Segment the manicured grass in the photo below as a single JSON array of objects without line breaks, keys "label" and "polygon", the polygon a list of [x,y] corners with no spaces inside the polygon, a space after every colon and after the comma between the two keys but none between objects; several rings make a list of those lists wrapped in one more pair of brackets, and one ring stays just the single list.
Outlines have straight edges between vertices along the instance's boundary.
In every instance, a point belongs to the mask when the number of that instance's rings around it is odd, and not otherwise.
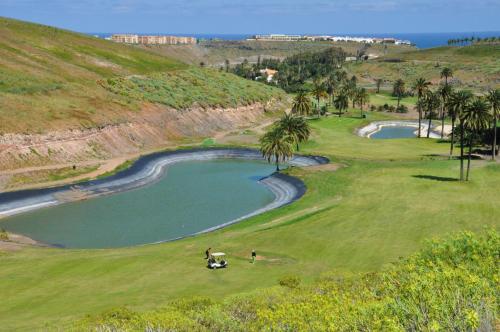
[{"label": "manicured grass", "polygon": [[[390,105],[397,106],[397,97],[392,96],[392,93],[387,91],[380,91],[380,93],[371,93],[370,96],[370,102],[368,103],[375,105],[383,105],[385,104]],[[416,97],[406,97],[401,99],[400,103],[403,105],[410,107],[414,107],[416,103],[417,99]]]},{"label": "manicured grass", "polygon": [[[499,229],[497,189],[500,185],[500,164],[474,161],[471,183],[457,182],[459,161],[430,156],[447,153],[449,145],[426,139],[372,140],[355,136],[354,129],[371,120],[382,119],[384,115],[373,113],[364,120],[354,117],[334,117],[311,121],[314,135],[311,142],[301,147],[301,152],[325,155],[345,166],[336,171],[293,168],[288,172],[303,179],[309,187],[306,195],[297,202],[217,232],[166,244],[107,250],[77,250],[29,249],[2,255],[0,294],[8,300],[0,308],[3,329],[25,329],[45,326],[61,326],[75,319],[113,307],[126,305],[137,310],[151,309],[179,296],[207,295],[218,299],[276,284],[278,279],[286,275],[297,275],[308,283],[324,272],[341,275],[378,270],[388,264],[419,249],[425,239],[464,229],[478,231],[487,225]],[[227,252],[231,266],[226,270],[212,271],[205,268],[203,252],[208,247]],[[254,264],[249,263],[252,248],[266,258]]]}]

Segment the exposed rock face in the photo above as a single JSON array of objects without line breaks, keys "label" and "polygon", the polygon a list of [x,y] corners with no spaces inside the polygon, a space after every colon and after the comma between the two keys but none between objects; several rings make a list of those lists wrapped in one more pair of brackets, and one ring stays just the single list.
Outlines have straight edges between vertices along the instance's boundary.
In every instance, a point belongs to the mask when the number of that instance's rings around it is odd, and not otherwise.
[{"label": "exposed rock face", "polygon": [[265,112],[273,109],[277,106],[271,102],[265,105],[258,103],[252,105],[226,109],[211,109],[193,108],[186,110],[177,110],[151,104],[147,105],[140,111],[135,113],[131,112],[123,115],[125,120],[121,123],[108,125],[101,128],[55,131],[42,134],[27,135],[23,134],[5,134],[0,136],[0,170],[4,170],[32,166],[77,162],[98,159],[107,159],[158,147],[184,139],[194,138],[209,137],[220,131],[227,131],[259,124],[265,118]]}]

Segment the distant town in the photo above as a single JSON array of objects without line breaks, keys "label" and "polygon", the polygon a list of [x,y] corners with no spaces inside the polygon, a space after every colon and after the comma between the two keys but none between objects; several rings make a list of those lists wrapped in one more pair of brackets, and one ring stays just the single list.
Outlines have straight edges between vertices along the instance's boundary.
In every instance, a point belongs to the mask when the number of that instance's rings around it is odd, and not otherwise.
[{"label": "distant town", "polygon": [[166,45],[189,44],[197,44],[197,38],[181,36],[157,35],[148,35],[126,34],[113,34],[109,39],[115,42],[121,43],[134,44],[157,45]]},{"label": "distant town", "polygon": [[339,36],[334,36],[324,35],[320,36],[298,35],[272,34],[267,35],[255,35],[248,40],[273,41],[322,41],[345,42],[355,42],[371,44],[385,44],[408,45],[412,45],[411,41],[405,40],[401,40],[393,38],[385,38],[363,37]]},{"label": "distant town", "polygon": [[[411,41],[392,38],[360,37],[346,36],[316,35],[297,35],[275,34],[269,34],[265,35],[254,35],[246,40],[269,41],[288,41],[307,41],[318,42],[322,41],[339,42],[355,42],[367,44],[384,44],[407,45],[412,45]],[[113,34],[112,36],[105,38],[119,43],[135,44],[158,45],[182,45],[197,44],[199,40],[195,37],[164,35],[149,35],[127,34]]]}]

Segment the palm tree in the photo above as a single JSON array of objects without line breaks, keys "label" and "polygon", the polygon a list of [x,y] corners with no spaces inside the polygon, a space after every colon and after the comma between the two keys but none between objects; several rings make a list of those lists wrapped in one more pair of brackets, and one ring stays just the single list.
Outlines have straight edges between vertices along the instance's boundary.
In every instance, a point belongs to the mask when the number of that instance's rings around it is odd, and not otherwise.
[{"label": "palm tree", "polygon": [[316,98],[317,104],[317,106],[316,104],[318,119],[320,116],[320,100],[324,98],[328,97],[324,85],[319,80],[315,80],[313,89],[311,93]]},{"label": "palm tree", "polygon": [[463,114],[464,121],[466,128],[469,132],[468,143],[468,159],[466,177],[466,181],[470,180],[469,179],[470,169],[472,149],[472,144],[474,136],[483,129],[488,127],[488,124],[491,119],[491,115],[489,113],[489,106],[487,102],[482,98],[475,98],[469,105],[465,110]]},{"label": "palm tree", "polygon": [[293,141],[280,127],[275,127],[266,133],[260,140],[260,150],[269,163],[273,160],[276,164],[276,171],[279,172],[279,163],[285,161],[293,156]]},{"label": "palm tree", "polygon": [[[457,119],[462,119],[461,115],[468,105],[473,95],[468,91],[463,90],[451,94],[447,101],[447,109],[452,121],[451,141],[450,146],[450,154],[449,158],[451,159],[453,155],[453,151],[455,138],[454,136],[455,132],[455,123]],[[462,175],[463,173],[463,124],[462,121],[460,126],[461,138],[461,163]]]},{"label": "palm tree", "polygon": [[338,82],[336,72],[333,72],[327,79],[325,83],[327,92],[330,97],[330,100],[333,105],[333,100],[336,88],[337,88],[338,84]]},{"label": "palm tree", "polygon": [[311,101],[307,93],[303,91],[299,91],[295,97],[293,102],[292,109],[292,113],[300,115],[309,115],[311,112]]},{"label": "palm tree", "polygon": [[296,150],[299,151],[299,144],[308,140],[310,136],[311,132],[309,125],[303,117],[294,116],[291,114],[284,114],[277,123],[278,127],[288,135],[296,146]]},{"label": "palm tree", "polygon": [[383,84],[383,80],[379,78],[380,79],[376,79],[376,88],[377,88],[376,92],[377,94],[380,93],[380,89],[382,84]]},{"label": "palm tree", "polygon": [[495,160],[497,155],[498,155],[497,142],[497,125],[498,113],[500,109],[500,90],[498,89],[494,89],[496,90],[491,90],[488,92],[487,99],[492,109],[493,125],[493,131],[492,154],[492,160]]},{"label": "palm tree", "polygon": [[405,82],[401,79],[399,79],[395,81],[393,87],[393,95],[397,96],[398,100],[397,101],[397,106],[399,109],[400,103],[400,101],[405,92]]},{"label": "palm tree", "polygon": [[346,89],[342,89],[338,94],[334,100],[334,104],[335,108],[339,110],[339,116],[342,116],[343,111],[344,111],[348,108],[349,100],[348,95]]},{"label": "palm tree", "polygon": [[347,84],[345,86],[347,94],[347,96],[351,99],[353,109],[355,106],[355,102],[357,91],[357,78],[354,74],[348,82],[347,80]]},{"label": "palm tree", "polygon": [[421,131],[422,111],[422,106],[421,99],[425,94],[428,90],[431,83],[424,78],[418,78],[415,82],[413,86],[413,90],[417,93],[417,107],[419,115],[419,121],[418,136],[420,139],[421,135]]},{"label": "palm tree", "polygon": [[369,101],[369,95],[366,90],[365,88],[358,88],[356,92],[356,100],[360,107],[361,111],[361,117],[363,117],[363,105]]},{"label": "palm tree", "polygon": [[445,85],[448,85],[448,79],[449,77],[453,77],[453,70],[451,68],[447,67],[446,67],[442,69],[441,74],[441,78],[445,77]]},{"label": "palm tree", "polygon": [[451,86],[447,84],[446,84],[439,89],[439,94],[442,100],[441,107],[441,139],[443,139],[444,135],[444,121],[446,113],[446,104],[447,100],[451,94],[452,92]]},{"label": "palm tree", "polygon": [[337,81],[340,83],[345,83],[347,80],[347,73],[343,70],[341,70],[336,72]]},{"label": "palm tree", "polygon": [[431,137],[430,136],[430,134],[432,122],[432,115],[434,111],[440,107],[440,98],[438,93],[435,93],[431,91],[427,91],[424,98],[423,104],[425,108],[428,115],[428,119],[427,138]]}]

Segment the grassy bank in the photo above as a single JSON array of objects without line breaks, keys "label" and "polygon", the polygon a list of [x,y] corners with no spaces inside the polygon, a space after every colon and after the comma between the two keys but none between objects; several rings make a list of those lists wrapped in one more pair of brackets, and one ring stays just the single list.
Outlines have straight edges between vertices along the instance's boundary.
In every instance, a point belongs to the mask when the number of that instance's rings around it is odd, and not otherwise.
[{"label": "grassy bank", "polygon": [[[63,326],[78,318],[114,307],[126,305],[135,310],[153,309],[175,299],[187,296],[209,296],[218,299],[275,285],[278,279],[288,275],[298,275],[306,285],[326,271],[335,276],[377,271],[422,247],[425,239],[461,230],[481,231],[484,226],[500,228],[497,210],[497,189],[500,185],[500,166],[496,163],[473,161],[472,182],[462,183],[457,181],[459,162],[435,156],[448,153],[448,144],[426,139],[374,140],[358,137],[354,133],[356,128],[370,121],[385,118],[380,113],[369,113],[366,120],[351,116],[312,120],[313,139],[301,148],[301,152],[324,155],[345,166],[336,171],[325,169],[291,169],[290,173],[303,179],[309,188],[306,195],[295,203],[213,233],[166,244],[107,250],[80,250],[28,249],[2,256],[0,294],[9,299],[0,309],[3,329],[28,329],[45,326]],[[203,252],[208,246],[229,254],[230,268],[223,271],[211,271],[204,268]],[[254,247],[263,258],[255,264],[249,264],[249,254]]]}]

